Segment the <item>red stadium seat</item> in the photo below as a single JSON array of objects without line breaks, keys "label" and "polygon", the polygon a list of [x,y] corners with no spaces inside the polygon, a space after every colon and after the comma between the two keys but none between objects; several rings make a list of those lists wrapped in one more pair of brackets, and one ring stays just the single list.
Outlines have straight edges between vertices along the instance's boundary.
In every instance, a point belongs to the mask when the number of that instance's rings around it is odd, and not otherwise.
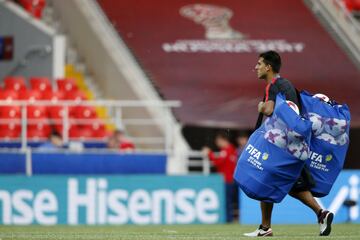
[{"label": "red stadium seat", "polygon": [[32,77],[30,80],[30,85],[32,90],[36,90],[42,92],[50,92],[52,91],[52,87],[51,83],[49,79],[45,77]]},{"label": "red stadium seat", "polygon": [[43,100],[51,101],[52,103],[52,104],[47,106],[47,112],[49,117],[55,119],[62,118],[62,114],[63,108],[60,106],[55,104],[58,102],[58,101],[63,99],[64,94],[61,92],[56,91],[56,92],[50,91],[43,92],[42,99]]},{"label": "red stadium seat", "polygon": [[60,91],[46,91],[42,93],[42,100],[46,100],[50,101],[55,102],[59,100],[63,100],[64,98],[64,93]]},{"label": "red stadium seat", "polygon": [[18,92],[17,92],[13,90],[3,90],[1,91],[0,92],[0,100],[5,100],[9,102],[9,105],[0,105],[0,118],[7,119],[20,118],[21,114],[21,106],[11,105],[11,101],[13,100],[17,100],[18,98]]},{"label": "red stadium seat", "polygon": [[69,78],[65,78],[63,79],[58,79],[57,82],[57,86],[59,91],[67,92],[76,91],[78,90],[78,88],[74,79]]},{"label": "red stadium seat", "polygon": [[45,100],[53,102],[51,103],[53,104],[49,105],[46,106],[47,112],[48,117],[52,119],[62,119],[64,110],[62,106],[58,105],[57,104],[58,101],[63,99],[63,93],[61,92],[44,92],[42,96],[42,100]]},{"label": "red stadium seat", "polygon": [[87,98],[83,92],[79,90],[75,90],[77,91],[70,91],[65,93],[65,100],[72,100],[76,101],[87,100]]},{"label": "red stadium seat", "polygon": [[64,111],[64,107],[60,106],[50,106],[52,107],[48,107],[48,111],[50,118],[55,119],[62,119],[63,117]]},{"label": "red stadium seat", "polygon": [[78,126],[81,130],[82,131],[86,132],[90,132],[92,133],[91,136],[93,138],[103,138],[107,136],[107,133],[105,125],[102,120],[98,119],[95,119],[90,122],[85,123],[79,122]]},{"label": "red stadium seat", "polygon": [[[86,96],[85,95],[82,91],[77,90],[77,91],[66,92],[65,95],[65,100],[71,100],[77,102],[84,101],[82,100],[87,100]],[[76,109],[80,106],[70,106],[69,109],[69,113],[73,115],[77,111]]]},{"label": "red stadium seat", "polygon": [[44,140],[48,138],[49,134],[44,131],[36,130],[32,130],[28,129],[27,132],[27,138],[30,140]]},{"label": "red stadium seat", "polygon": [[40,92],[36,90],[25,90],[27,89],[19,91],[19,100],[23,100],[32,101],[41,100],[41,92]]},{"label": "red stadium seat", "polygon": [[20,137],[21,133],[21,126],[18,124],[13,123],[10,123],[6,124],[0,124],[0,138],[5,139],[15,139]]},{"label": "red stadium seat", "polygon": [[97,116],[96,112],[95,107],[91,106],[82,105],[80,106],[76,106],[71,109],[70,115],[75,118],[80,119],[92,119],[97,118]]},{"label": "red stadium seat", "polygon": [[13,90],[1,90],[0,93],[0,100],[17,100],[18,98],[18,92],[17,92]]},{"label": "red stadium seat", "polygon": [[46,106],[42,106],[30,105],[27,108],[27,117],[30,119],[42,119],[47,118],[47,115]]},{"label": "red stadium seat", "polygon": [[93,137],[96,138],[102,138],[107,137],[108,134],[107,133],[105,126],[105,124],[100,121],[94,121],[91,125],[91,126],[93,133]]},{"label": "red stadium seat", "polygon": [[0,118],[3,119],[13,119],[20,118],[21,116],[21,107],[19,106],[9,105],[5,105],[7,106],[0,106]]},{"label": "red stadium seat", "polygon": [[42,13],[44,8],[46,4],[46,1],[44,0],[19,0],[20,3],[26,11],[34,17],[39,19],[42,17]]},{"label": "red stadium seat", "polygon": [[13,76],[9,76],[4,79],[5,86],[4,84],[4,89],[7,90],[12,90],[16,91],[25,90],[26,88],[25,79],[22,77]]},{"label": "red stadium seat", "polygon": [[51,132],[51,128],[49,124],[45,121],[41,121],[41,122],[34,124],[32,124],[28,125],[27,132],[27,137],[34,140],[37,139],[44,139],[48,138]]}]

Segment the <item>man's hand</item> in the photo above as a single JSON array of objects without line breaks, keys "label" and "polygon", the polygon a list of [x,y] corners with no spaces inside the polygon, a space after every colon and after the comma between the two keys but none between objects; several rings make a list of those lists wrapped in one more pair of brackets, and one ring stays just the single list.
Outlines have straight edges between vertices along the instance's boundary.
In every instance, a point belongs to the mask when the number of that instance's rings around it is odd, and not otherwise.
[{"label": "man's hand", "polygon": [[263,113],[264,104],[266,104],[262,101],[261,100],[258,104],[258,111],[259,113]]},{"label": "man's hand", "polygon": [[258,110],[261,114],[262,113],[267,116],[270,116],[273,112],[275,104],[275,102],[271,100],[264,102],[259,102],[258,106]]}]

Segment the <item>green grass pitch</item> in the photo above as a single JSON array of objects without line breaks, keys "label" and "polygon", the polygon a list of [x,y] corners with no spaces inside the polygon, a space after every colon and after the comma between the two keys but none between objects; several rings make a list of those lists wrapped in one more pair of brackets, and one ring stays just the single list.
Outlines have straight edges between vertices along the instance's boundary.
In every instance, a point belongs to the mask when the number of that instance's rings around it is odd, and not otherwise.
[{"label": "green grass pitch", "polygon": [[[139,226],[124,225],[114,226],[53,226],[49,227],[39,226],[0,226],[0,239],[5,240],[10,239],[14,240],[21,239],[40,239],[57,239],[61,240],[74,239],[80,239],[95,240],[99,239],[110,240],[131,240],[198,240],[228,240],[249,239],[242,236],[242,233],[254,230],[257,226],[251,225],[228,224],[226,225],[171,225]],[[318,237],[318,225],[313,225],[273,225],[273,231],[275,236],[270,239],[344,239],[349,240],[356,239],[360,239],[360,224],[337,224],[333,225],[333,230],[330,237]]]}]

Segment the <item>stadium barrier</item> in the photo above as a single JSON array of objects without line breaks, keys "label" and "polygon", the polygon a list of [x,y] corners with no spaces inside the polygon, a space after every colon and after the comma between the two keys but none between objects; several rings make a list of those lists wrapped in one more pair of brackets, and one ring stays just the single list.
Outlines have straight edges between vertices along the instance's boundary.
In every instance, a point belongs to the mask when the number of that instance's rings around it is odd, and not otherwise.
[{"label": "stadium barrier", "polygon": [[225,219],[224,208],[224,186],[222,177],[218,175],[200,176],[153,176],[138,175],[134,176],[71,177],[67,176],[34,176],[30,178],[23,176],[0,176],[0,224],[9,225],[28,225],[32,224],[49,225],[62,224],[77,225],[81,224],[98,225],[123,224],[212,224],[223,223]]},{"label": "stadium barrier", "polygon": [[25,174],[28,176],[44,174],[89,174],[93,175],[108,174],[166,174],[167,158],[167,153],[123,153],[105,150],[101,151],[96,151],[88,150],[84,153],[76,153],[68,151],[46,152],[33,151],[29,148],[25,150],[13,150],[0,151],[0,174]]},{"label": "stadium barrier", "polygon": [[[328,196],[321,198],[317,198],[318,203],[323,207],[331,211],[335,214],[334,223],[340,223],[347,222],[360,223],[360,210],[359,206],[360,190],[360,170],[343,170],[338,177],[333,187]],[[272,224],[313,224],[317,222],[317,218],[311,209],[302,204],[297,200],[288,196],[280,203],[275,205],[272,217]],[[259,206],[259,202],[249,198],[241,191],[239,199],[240,209],[240,223],[245,224],[258,224],[261,218],[261,212]],[[349,205],[349,202],[355,203]]]},{"label": "stadium barrier", "polygon": [[211,163],[208,157],[209,156],[204,155],[201,151],[189,151],[187,156],[186,159],[188,159],[188,166],[189,172],[196,172],[200,174],[200,173],[204,175],[209,175],[211,172]]},{"label": "stadium barrier", "polygon": [[[50,124],[53,126],[60,125],[62,126],[62,135],[64,143],[69,143],[69,132],[71,124],[80,124],[85,125],[94,123],[94,119],[88,118],[75,118],[70,117],[70,110],[72,107],[87,106],[104,106],[109,108],[112,116],[110,119],[95,119],[99,122],[106,124],[108,120],[111,123],[115,123],[116,127],[120,129],[125,129],[130,126],[136,126],[140,129],[143,127],[152,127],[161,126],[164,131],[162,136],[145,137],[133,136],[132,139],[137,145],[137,150],[148,149],[171,153],[173,146],[173,134],[175,130],[171,119],[170,112],[166,111],[158,118],[126,118],[123,114],[124,109],[139,109],[147,107],[156,108],[167,110],[173,107],[180,107],[180,101],[132,101],[102,100],[80,101],[38,101],[14,101],[0,100],[0,107],[5,106],[19,106],[21,109],[19,118],[0,119],[0,124],[17,124],[21,126],[21,148],[24,149],[28,146],[29,141],[27,132],[29,124],[35,124],[39,123]],[[56,107],[62,108],[62,117],[53,119],[43,118],[29,118],[28,116],[27,109],[33,106]],[[85,137],[77,140],[90,139]]]}]

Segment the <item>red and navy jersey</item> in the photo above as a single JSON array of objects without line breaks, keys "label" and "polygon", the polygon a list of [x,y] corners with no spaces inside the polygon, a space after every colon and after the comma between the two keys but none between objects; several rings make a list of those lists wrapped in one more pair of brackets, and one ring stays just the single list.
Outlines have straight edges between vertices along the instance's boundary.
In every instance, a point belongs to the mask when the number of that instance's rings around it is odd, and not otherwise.
[{"label": "red and navy jersey", "polygon": [[271,100],[275,102],[276,102],[276,97],[278,93],[281,93],[285,95],[286,100],[288,100],[294,102],[299,108],[300,109],[299,99],[295,88],[292,83],[288,80],[284,78],[278,77],[279,78],[274,78],[271,83],[266,86],[265,93],[265,102]]}]

